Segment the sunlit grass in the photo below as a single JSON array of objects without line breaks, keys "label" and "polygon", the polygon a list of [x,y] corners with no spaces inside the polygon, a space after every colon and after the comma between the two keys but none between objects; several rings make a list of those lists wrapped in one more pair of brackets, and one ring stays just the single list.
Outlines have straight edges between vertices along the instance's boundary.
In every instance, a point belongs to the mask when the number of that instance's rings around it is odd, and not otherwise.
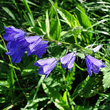
[{"label": "sunlit grass", "polygon": [[[11,0],[5,1],[1,0],[0,3],[1,8],[0,9],[0,109],[3,110],[32,110],[30,109],[37,110],[46,110],[50,109],[51,110],[55,109],[64,110],[100,110],[109,110],[110,106],[110,72],[110,36],[110,5],[109,0],[89,1],[77,0],[66,0],[62,1],[54,0],[55,1],[50,0],[46,1],[42,0],[25,0],[19,1]],[[58,59],[68,53],[68,52],[75,51],[77,54],[73,68],[70,73],[67,69],[62,69],[59,62],[56,66],[46,79],[42,76],[38,74],[38,68],[33,65],[38,59],[35,55],[27,57],[26,52],[24,55],[21,62],[17,64],[13,64],[10,57],[5,54],[7,50],[6,47],[7,42],[2,37],[5,32],[4,27],[13,26],[17,28],[21,29],[26,32],[26,36],[41,36],[45,40],[49,40],[49,46],[46,54],[44,54],[42,58],[56,57]],[[103,61],[106,67],[101,69],[98,75],[93,74],[90,78],[87,72],[85,60],[85,55],[89,54],[94,57]],[[104,46],[97,53],[93,54],[92,49],[101,43]]]}]

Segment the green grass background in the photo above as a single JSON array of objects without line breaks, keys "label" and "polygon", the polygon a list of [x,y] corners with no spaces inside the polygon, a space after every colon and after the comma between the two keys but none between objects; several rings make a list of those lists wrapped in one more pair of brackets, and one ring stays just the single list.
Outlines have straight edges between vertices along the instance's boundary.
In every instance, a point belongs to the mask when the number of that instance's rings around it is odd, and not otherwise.
[{"label": "green grass background", "polygon": [[[63,110],[110,110],[110,1],[108,0],[61,0],[24,0],[0,0],[0,110]],[[71,72],[65,69],[61,69],[60,62],[50,74],[47,79],[44,80],[44,76],[38,75],[38,68],[34,66],[34,62],[38,60],[35,55],[27,57],[26,52],[23,57],[21,62],[17,64],[13,64],[10,57],[5,54],[8,50],[7,51],[6,46],[7,42],[2,37],[5,32],[4,26],[13,26],[17,28],[21,29],[26,32],[28,36],[33,35],[38,35],[42,37],[50,42],[49,47],[46,54],[41,58],[45,58],[54,57],[59,58],[63,56],[68,52],[77,51],[77,56],[74,65]],[[93,74],[91,77],[89,77],[86,69],[85,58],[85,54],[89,54],[94,56],[94,57],[103,61],[106,67],[101,69],[98,75]],[[96,54],[92,55],[92,48],[102,43],[103,47]]]}]

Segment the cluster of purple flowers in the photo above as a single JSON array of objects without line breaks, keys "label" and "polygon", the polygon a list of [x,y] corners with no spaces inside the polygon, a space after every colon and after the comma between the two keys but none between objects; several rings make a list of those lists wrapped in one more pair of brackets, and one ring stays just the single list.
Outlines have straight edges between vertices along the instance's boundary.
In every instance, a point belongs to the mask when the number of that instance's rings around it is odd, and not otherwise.
[{"label": "cluster of purple flowers", "polygon": [[[12,26],[13,27],[5,27],[5,32],[6,32],[3,36],[4,39],[8,42],[7,45],[8,52],[6,54],[11,56],[12,62],[15,63],[19,63],[21,60],[25,52],[27,52],[27,56],[32,55],[37,55],[38,58],[41,58],[44,53],[46,53],[46,51],[48,47],[48,42],[43,40],[42,39],[40,36],[25,36],[25,32]],[[59,62],[61,62],[61,67],[64,68],[68,68],[69,72],[70,71],[74,64],[76,54],[74,53],[76,52],[72,52],[60,58],[60,60],[55,59],[57,58],[40,59],[36,62],[33,64],[36,66],[40,66],[38,73],[42,75],[45,75],[45,79],[49,74],[54,68],[57,64]],[[106,67],[105,66],[101,60],[98,60],[93,57],[89,55],[88,54],[85,58],[86,64],[87,66],[87,70],[90,77],[91,76],[93,71],[96,75],[97,73],[98,75],[100,68]],[[97,52],[102,46],[101,44],[93,49],[93,53]]]},{"label": "cluster of purple flowers", "polygon": [[11,56],[11,59],[13,63],[19,63],[21,60],[25,52],[27,52],[27,56],[32,55],[37,55],[39,59],[40,58],[41,58],[44,53],[46,53],[47,47],[48,47],[47,43],[49,42],[42,40],[43,39],[39,36],[25,36],[25,32],[19,29],[14,28],[16,27],[10,26],[12,27],[5,27],[5,32],[6,32],[3,36],[4,39],[8,42],[7,45],[8,52],[6,54]]}]

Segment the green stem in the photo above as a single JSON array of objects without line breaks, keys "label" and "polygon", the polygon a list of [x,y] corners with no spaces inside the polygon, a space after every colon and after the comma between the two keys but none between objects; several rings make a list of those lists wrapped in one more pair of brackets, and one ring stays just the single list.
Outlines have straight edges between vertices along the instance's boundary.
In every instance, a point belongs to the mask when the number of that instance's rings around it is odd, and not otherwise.
[{"label": "green stem", "polygon": [[9,64],[2,60],[0,60],[0,63],[3,63],[9,66],[10,67],[15,69],[21,71],[21,69],[11,64]]},{"label": "green stem", "polygon": [[[14,69],[10,67],[11,72],[10,70],[9,75],[9,87],[11,88],[15,88],[14,84],[15,80],[14,81],[13,71]],[[6,51],[8,51],[6,47],[5,41],[4,40],[2,36],[0,35],[1,38],[6,49]],[[10,97],[14,98],[13,97],[13,90],[10,90]],[[11,65],[13,65],[11,61],[11,59],[9,55],[8,57]]]},{"label": "green stem", "polygon": [[[70,104],[71,110],[74,110],[74,106],[72,104],[72,100],[69,93],[68,89],[66,89],[67,94],[68,98]],[[63,73],[63,78],[66,84],[66,79],[64,74]]]},{"label": "green stem", "polygon": [[[85,50],[86,51],[90,54],[93,54],[93,52],[88,49],[83,47],[78,44],[73,44],[66,42],[59,41],[51,39],[43,39],[45,40],[59,43],[67,45],[71,45],[70,46],[72,45],[78,47],[81,51]],[[96,54],[97,57],[100,58],[105,61],[110,62],[110,61],[105,58],[101,57],[101,56]]]},{"label": "green stem", "polygon": [[69,45],[72,46],[70,45],[76,46],[87,51],[91,54],[92,54],[92,51],[89,50],[83,47],[78,44],[73,44],[66,42],[59,41],[51,39],[43,39],[46,40],[51,41],[63,44]]},{"label": "green stem", "polygon": [[33,96],[33,101],[34,101],[37,95],[38,90],[39,90],[40,85],[41,85],[44,79],[45,75],[42,75],[37,85],[37,86],[34,97]]},{"label": "green stem", "polygon": [[87,71],[87,69],[84,69],[80,67],[80,66],[75,63],[74,63],[76,67],[83,71]]},{"label": "green stem", "polygon": [[[18,70],[20,71],[20,69],[14,66],[11,60],[11,58],[12,57],[8,56],[9,58],[10,64],[7,65],[9,65],[11,70],[9,76],[11,84],[10,82],[10,88],[13,88],[9,90],[12,90],[10,92],[13,97],[13,91],[15,87],[14,85],[15,81],[16,78],[16,80],[20,88],[22,89],[21,87],[18,79],[15,71],[16,68]],[[7,50],[5,42],[2,36],[0,35],[1,38],[5,47],[7,52],[9,51]],[[21,91],[25,94],[24,95],[26,94],[23,92],[23,90]],[[0,61],[2,61],[4,63],[1,59]],[[14,75],[15,76],[15,80],[14,77]],[[7,64],[6,62],[5,64]],[[14,68],[15,68],[15,69],[14,69]]]},{"label": "green stem", "polygon": [[67,91],[68,99],[70,103],[71,109],[72,110],[74,110],[74,106],[73,106],[71,97],[68,90]]}]

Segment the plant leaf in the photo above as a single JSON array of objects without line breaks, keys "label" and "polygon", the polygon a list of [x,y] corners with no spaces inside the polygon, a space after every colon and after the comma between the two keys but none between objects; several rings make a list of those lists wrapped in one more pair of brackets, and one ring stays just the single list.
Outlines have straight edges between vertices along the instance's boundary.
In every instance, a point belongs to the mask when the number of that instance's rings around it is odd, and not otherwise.
[{"label": "plant leaf", "polygon": [[104,74],[103,78],[102,82],[103,80],[103,86],[105,91],[107,88],[110,88],[110,63],[106,62],[105,64],[105,68],[102,68],[101,70],[103,73]]},{"label": "plant leaf", "polygon": [[[78,4],[75,10],[75,14],[77,15],[77,18],[79,22],[81,25],[82,26],[86,29],[90,27],[91,25],[91,23],[86,14],[84,9],[79,5]],[[88,43],[91,41],[92,41],[92,36],[93,34],[89,32],[84,32],[82,33],[83,35],[86,39]],[[93,30],[92,26],[89,30]]]},{"label": "plant leaf", "polygon": [[[70,110],[70,108],[68,104],[66,104],[66,103],[63,99],[62,95],[61,95],[56,87],[58,84],[59,83],[54,82],[56,83],[53,83],[53,79],[49,78],[48,77],[44,83],[42,83],[42,86],[45,92],[52,100],[56,107],[60,109],[61,110]],[[49,82],[49,83],[48,84],[48,82]]]}]

